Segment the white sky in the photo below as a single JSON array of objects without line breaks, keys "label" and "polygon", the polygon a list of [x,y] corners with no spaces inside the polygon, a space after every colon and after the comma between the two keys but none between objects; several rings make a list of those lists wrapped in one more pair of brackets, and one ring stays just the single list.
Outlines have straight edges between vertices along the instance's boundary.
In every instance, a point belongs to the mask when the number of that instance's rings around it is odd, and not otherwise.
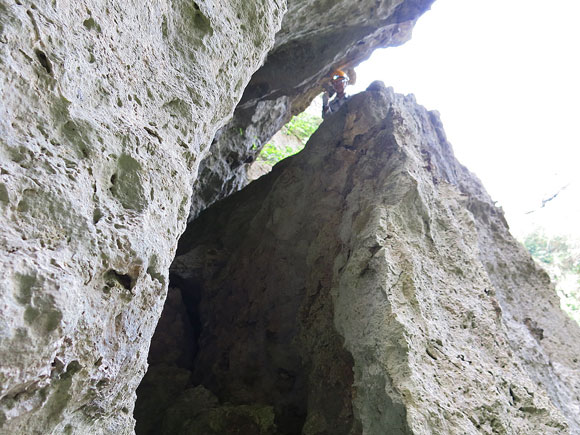
[{"label": "white sky", "polygon": [[[502,205],[514,233],[526,232],[534,222],[552,226],[552,232],[580,231],[580,161],[580,0],[436,0],[431,9],[418,20],[411,40],[400,47],[377,50],[369,60],[357,67],[357,84],[347,90],[351,94],[363,90],[374,80],[381,80],[401,94],[414,93],[419,103],[431,110],[439,110],[449,140],[453,145],[457,158],[481,179],[491,196]],[[540,211],[527,216],[525,212],[539,208],[542,202],[568,183],[572,183],[558,198],[559,204],[553,201]],[[564,197],[569,198],[563,207]]]}]

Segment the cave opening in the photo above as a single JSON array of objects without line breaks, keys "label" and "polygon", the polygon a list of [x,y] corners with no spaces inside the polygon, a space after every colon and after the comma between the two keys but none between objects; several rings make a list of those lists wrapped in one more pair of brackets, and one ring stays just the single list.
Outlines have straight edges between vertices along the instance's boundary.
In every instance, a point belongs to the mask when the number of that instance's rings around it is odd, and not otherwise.
[{"label": "cave opening", "polygon": [[[205,273],[200,269],[186,272],[175,264],[170,275],[168,294],[161,317],[152,340],[148,360],[149,368],[138,389],[134,414],[137,435],[186,433],[213,434],[227,433],[246,434],[300,434],[305,422],[307,401],[306,380],[299,352],[292,342],[297,332],[279,324],[280,316],[276,315],[270,318],[262,312],[248,313],[252,304],[246,291],[234,282],[225,284],[219,290],[204,288],[198,273]],[[210,250],[202,261],[209,263],[214,252]]]},{"label": "cave opening", "polygon": [[[332,323],[333,311],[329,274],[333,267],[329,262],[311,270],[306,261],[308,246],[265,234],[268,216],[260,213],[270,177],[265,177],[197,214],[180,239],[176,257],[170,269],[168,294],[159,323],[153,336],[148,357],[149,368],[138,389],[134,414],[137,435],[185,433],[216,434],[220,433],[289,435],[303,433],[307,427],[324,424],[316,421],[321,414],[337,430],[333,433],[347,433],[358,425],[352,407],[353,359]],[[322,99],[320,94],[307,109],[294,117],[264,146],[255,162],[267,167],[263,173],[253,177],[250,168],[248,181],[259,178],[281,160],[300,152],[321,124]],[[318,231],[315,223],[303,236],[310,237]],[[237,136],[250,135],[250,131],[238,131]],[[326,246],[332,253],[340,247]]]},{"label": "cave opening", "polygon": [[195,358],[198,348],[198,340],[201,328],[198,312],[200,289],[194,283],[186,281],[170,273],[170,281],[167,296],[163,310],[150,345],[148,360],[149,367],[137,391],[137,398],[134,414],[136,422],[135,430],[137,434],[150,434],[165,433],[164,427],[164,416],[176,402],[176,398],[189,386]]},{"label": "cave opening", "polygon": [[[255,281],[253,287],[220,277],[214,287],[207,289],[208,275],[217,274],[215,263],[226,263],[219,248],[205,249],[202,235],[195,229],[207,225],[207,209],[188,224],[188,229],[180,240],[176,259],[170,269],[167,299],[151,343],[148,359],[149,368],[138,389],[134,414],[137,435],[180,433],[184,430],[188,433],[291,434],[301,433],[305,424],[308,403],[307,372],[300,349],[296,349],[295,338],[300,333],[295,320],[300,314],[300,296],[282,308],[272,307],[276,302],[270,302],[270,310],[251,312],[256,288],[266,285]],[[306,110],[290,119],[262,148],[254,162],[248,167],[248,183],[269,172],[276,163],[301,151],[322,122],[320,96]],[[195,252],[197,266],[183,266],[178,257],[186,251]],[[264,264],[264,269],[275,269],[276,266]],[[228,306],[219,306],[219,301],[226,301]],[[245,349],[240,349],[238,342],[244,342]],[[241,130],[238,135],[250,134]]]},{"label": "cave opening", "polygon": [[249,165],[248,172],[248,180],[252,181],[269,172],[275,164],[300,152],[323,121],[321,115],[321,96],[315,98],[307,109],[291,118],[270,140],[266,142],[257,155],[254,161]]}]

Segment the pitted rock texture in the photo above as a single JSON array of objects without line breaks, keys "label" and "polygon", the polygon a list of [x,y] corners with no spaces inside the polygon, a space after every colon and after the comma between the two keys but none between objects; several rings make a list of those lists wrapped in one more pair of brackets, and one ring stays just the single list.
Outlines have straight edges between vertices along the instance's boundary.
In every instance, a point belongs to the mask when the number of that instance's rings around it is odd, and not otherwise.
[{"label": "pitted rock texture", "polygon": [[253,72],[259,67],[273,43],[287,5],[282,0],[236,1],[183,0],[75,2],[0,0],[0,223],[1,233],[0,358],[0,433],[132,433],[134,422],[132,415],[136,388],[144,374],[149,343],[166,295],[168,269],[190,208],[191,186],[213,136],[231,114]]},{"label": "pitted rock texture", "polygon": [[376,48],[400,45],[410,38],[412,29],[419,16],[428,9],[434,0],[362,0],[355,2],[348,0],[325,1],[319,0],[291,0],[280,31],[264,65],[254,74],[232,119],[216,136],[211,147],[211,153],[202,164],[203,170],[195,186],[190,215],[190,221],[210,204],[233,193],[248,183],[247,170],[265,143],[290,120],[291,116],[302,112],[328,83],[329,76],[335,68],[347,69],[352,75],[352,68],[367,58]]},{"label": "pitted rock texture", "polygon": [[[437,115],[417,105],[412,96],[397,95],[377,82],[366,92],[353,96],[340,111],[326,119],[302,152],[276,165],[272,172],[202,213],[183,235],[172,269],[174,288],[186,301],[196,333],[182,336],[196,344],[188,381],[181,381],[181,395],[174,390],[161,424],[175,432],[196,426],[200,433],[221,433],[240,419],[252,428],[238,433],[307,434],[579,434],[578,411],[580,388],[580,329],[561,311],[551,282],[510,234],[500,209],[496,208],[477,178],[455,160]],[[164,360],[165,367],[180,371],[179,363]],[[153,340],[163,340],[161,329]],[[212,426],[218,417],[222,427]]]}]

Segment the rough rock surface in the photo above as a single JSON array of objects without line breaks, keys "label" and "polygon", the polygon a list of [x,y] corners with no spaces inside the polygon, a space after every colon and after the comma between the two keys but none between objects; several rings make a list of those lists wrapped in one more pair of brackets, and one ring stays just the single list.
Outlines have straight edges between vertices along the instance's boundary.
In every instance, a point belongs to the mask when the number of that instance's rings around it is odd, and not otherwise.
[{"label": "rough rock surface", "polygon": [[164,314],[174,326],[168,335],[160,325],[152,345],[163,351],[149,358],[164,360],[151,368],[162,383],[145,377],[146,392],[158,388],[164,400],[138,391],[138,410],[161,404],[167,411],[157,417],[155,433],[227,433],[233,426],[242,434],[553,434],[580,433],[580,330],[561,310],[547,275],[510,235],[501,210],[495,207],[478,180],[454,159],[437,114],[417,106],[412,96],[397,95],[377,82],[364,93],[356,95],[339,112],[326,119],[302,152],[276,165],[272,172],[203,212],[182,237],[172,272],[172,302]]},{"label": "rough rock surface", "polygon": [[276,36],[276,42],[265,63],[254,75],[248,85],[231,121],[218,132],[211,146],[211,152],[201,165],[199,181],[195,183],[190,218],[194,218],[206,207],[217,200],[225,197],[247,184],[246,170],[266,142],[294,115],[303,111],[328,82],[328,76],[336,68],[351,69],[369,56],[376,48],[400,45],[410,38],[412,28],[419,17],[435,0],[338,0],[290,0],[281,30]]},{"label": "rough rock surface", "polygon": [[0,270],[2,291],[0,297],[0,431],[4,433],[131,433],[134,423],[132,415],[136,388],[145,371],[148,346],[166,295],[168,269],[189,211],[193,179],[214,135],[231,114],[253,72],[259,67],[272,45],[286,7],[284,0],[224,0],[98,1],[0,0],[0,229]]}]

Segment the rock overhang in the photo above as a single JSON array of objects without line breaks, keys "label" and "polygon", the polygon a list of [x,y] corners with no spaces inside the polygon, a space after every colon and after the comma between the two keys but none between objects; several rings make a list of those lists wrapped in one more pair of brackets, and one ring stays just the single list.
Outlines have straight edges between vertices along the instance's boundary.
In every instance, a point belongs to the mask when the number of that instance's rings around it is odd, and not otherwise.
[{"label": "rock overhang", "polygon": [[276,42],[262,66],[252,77],[230,122],[219,131],[211,146],[211,153],[202,163],[203,170],[200,180],[211,180],[209,189],[203,188],[203,182],[195,186],[190,215],[190,220],[211,203],[234,192],[247,184],[246,170],[248,164],[254,160],[264,144],[293,116],[303,111],[327,83],[329,74],[338,67],[352,71],[354,67],[370,56],[376,48],[400,45],[411,37],[412,29],[416,21],[432,4],[434,0],[390,0],[353,2],[347,1],[324,2],[320,1],[290,1],[280,30],[276,36]]}]

